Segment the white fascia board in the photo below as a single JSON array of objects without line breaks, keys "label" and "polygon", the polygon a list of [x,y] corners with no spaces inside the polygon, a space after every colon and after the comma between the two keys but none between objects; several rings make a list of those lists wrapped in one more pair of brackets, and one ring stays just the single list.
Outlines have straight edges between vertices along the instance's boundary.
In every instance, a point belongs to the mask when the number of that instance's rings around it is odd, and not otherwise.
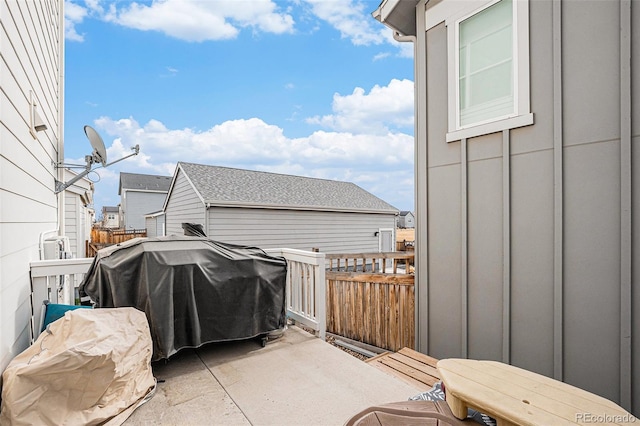
[{"label": "white fascia board", "polygon": [[382,214],[398,215],[400,211],[394,210],[362,209],[350,208],[337,208],[322,206],[304,206],[292,205],[270,204],[248,204],[244,202],[231,202],[210,201],[206,202],[206,207],[228,207],[241,208],[262,209],[285,210],[312,211],[343,212],[341,213],[359,213]]},{"label": "white fascia board", "polygon": [[155,193],[162,193],[167,194],[168,192],[169,191],[158,190],[140,189],[126,189],[125,192],[136,192]]}]

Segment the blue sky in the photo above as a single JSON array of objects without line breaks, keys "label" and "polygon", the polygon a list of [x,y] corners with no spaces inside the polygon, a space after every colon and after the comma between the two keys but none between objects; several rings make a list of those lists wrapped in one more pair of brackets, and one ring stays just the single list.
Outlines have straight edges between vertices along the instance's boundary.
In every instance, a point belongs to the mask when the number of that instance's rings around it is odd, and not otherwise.
[{"label": "blue sky", "polygon": [[98,213],[103,205],[117,205],[119,171],[172,176],[177,162],[182,161],[353,182],[401,210],[413,210],[413,44],[394,41],[390,30],[370,16],[380,1],[318,0],[173,0],[140,2],[87,0],[65,1],[65,161],[80,164],[91,149],[82,127],[87,124],[95,128],[105,141],[109,163],[130,153],[133,145],[140,144],[140,155],[88,174],[95,183],[95,208]]}]

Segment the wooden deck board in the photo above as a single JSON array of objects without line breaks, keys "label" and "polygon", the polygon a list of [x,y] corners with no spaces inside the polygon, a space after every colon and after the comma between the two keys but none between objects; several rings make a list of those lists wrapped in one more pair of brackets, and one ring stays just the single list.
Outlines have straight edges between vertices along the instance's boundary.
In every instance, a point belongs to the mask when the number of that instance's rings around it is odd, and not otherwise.
[{"label": "wooden deck board", "polygon": [[402,380],[415,386],[423,391],[430,389],[434,384],[440,381],[440,377],[436,365],[438,360],[418,352],[405,346],[404,348],[394,353],[388,352],[381,354],[366,361],[366,362],[375,367]]}]

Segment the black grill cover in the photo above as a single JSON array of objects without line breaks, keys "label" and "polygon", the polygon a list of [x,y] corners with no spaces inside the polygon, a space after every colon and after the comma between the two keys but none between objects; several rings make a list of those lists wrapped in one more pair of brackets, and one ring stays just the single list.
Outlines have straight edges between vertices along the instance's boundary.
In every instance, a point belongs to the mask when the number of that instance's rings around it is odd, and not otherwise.
[{"label": "black grill cover", "polygon": [[119,307],[134,307],[145,312],[150,326],[154,349],[153,360],[168,358],[182,348],[195,347],[211,342],[250,338],[282,328],[285,323],[285,291],[287,266],[285,258],[269,256],[262,249],[217,242],[204,237],[171,236],[152,238],[137,238],[99,251],[80,286],[80,292],[89,296],[98,308]]}]

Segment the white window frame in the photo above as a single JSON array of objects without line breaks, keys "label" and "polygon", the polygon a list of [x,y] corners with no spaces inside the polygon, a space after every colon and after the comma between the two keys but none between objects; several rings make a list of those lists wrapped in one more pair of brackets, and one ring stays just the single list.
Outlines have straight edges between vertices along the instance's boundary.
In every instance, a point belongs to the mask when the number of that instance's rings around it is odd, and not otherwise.
[{"label": "white window frame", "polygon": [[446,141],[451,142],[533,124],[534,118],[530,110],[529,44],[529,0],[513,0],[513,27],[514,101],[514,113],[465,126],[459,126],[459,73],[458,69],[459,53],[458,36],[460,23],[466,19],[480,12],[501,0],[472,1],[444,0],[427,11],[427,29],[431,28],[444,20],[447,27],[448,81],[448,131],[446,135]]}]

